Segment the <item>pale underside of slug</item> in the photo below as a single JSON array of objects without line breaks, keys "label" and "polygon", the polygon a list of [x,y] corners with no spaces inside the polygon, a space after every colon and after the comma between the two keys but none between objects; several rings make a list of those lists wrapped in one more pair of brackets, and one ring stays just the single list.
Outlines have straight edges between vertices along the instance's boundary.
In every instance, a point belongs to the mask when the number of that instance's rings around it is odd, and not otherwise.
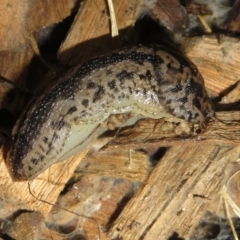
[{"label": "pale underside of slug", "polygon": [[[204,87],[203,80],[195,65],[178,53],[161,46],[153,46],[146,47],[142,46],[126,48],[117,52],[91,60],[80,66],[75,68],[64,77],[60,79],[50,88],[45,90],[38,96],[36,95],[18,121],[12,132],[12,141],[11,146],[6,155],[6,161],[11,177],[16,181],[31,180],[51,165],[68,157],[80,151],[90,143],[95,135],[101,134],[108,126],[117,127],[134,124],[139,118],[152,118],[157,119],[173,115],[194,123],[204,123],[206,119],[212,117],[214,113],[211,103]],[[123,120],[116,124],[110,118],[114,115],[119,115]]]}]

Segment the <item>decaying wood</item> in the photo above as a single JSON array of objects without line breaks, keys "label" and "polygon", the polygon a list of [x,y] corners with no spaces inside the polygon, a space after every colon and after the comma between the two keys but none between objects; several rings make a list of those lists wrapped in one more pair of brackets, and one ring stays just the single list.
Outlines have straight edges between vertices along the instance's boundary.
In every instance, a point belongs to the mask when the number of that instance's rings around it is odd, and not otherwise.
[{"label": "decaying wood", "polygon": [[144,185],[130,201],[126,206],[118,218],[114,223],[109,233],[111,239],[121,239],[122,236],[125,239],[159,239],[160,235],[162,239],[168,239],[176,233],[188,240],[190,235],[202,216],[207,210],[209,205],[214,198],[219,197],[218,193],[226,182],[224,177],[224,172],[228,164],[237,160],[240,152],[240,144],[234,148],[227,146],[221,146],[207,144],[195,145],[190,143],[184,146],[179,145],[170,148],[170,149],[153,170]]},{"label": "decaying wood", "polygon": [[[33,33],[37,31],[41,28],[50,25],[50,24],[62,21],[65,17],[69,16],[75,4],[73,0],[49,1],[30,1],[22,0],[20,1],[8,0],[6,1],[1,1],[0,6],[0,24],[1,28],[0,33],[0,61],[1,67],[0,72],[0,76],[4,77],[22,86],[24,85],[28,67],[34,54],[34,51],[30,44],[29,38],[33,37]],[[52,8],[59,11],[48,11]]]},{"label": "decaying wood", "polygon": [[[99,0],[95,0],[93,1],[84,1],[83,5],[76,16],[73,24],[70,30],[66,39],[59,50],[58,55],[59,60],[66,65],[75,65],[86,61],[90,58],[94,56],[108,52],[115,48],[119,47],[122,40],[124,41],[125,36],[128,40],[128,36],[126,30],[131,29],[136,21],[136,17],[137,11],[140,5],[141,0],[137,0],[129,1],[126,0],[122,1],[113,1],[114,7],[118,28],[121,33],[121,38],[119,42],[112,39],[110,32],[110,22],[108,10],[107,6],[105,1]],[[124,28],[125,34],[122,31]]]},{"label": "decaying wood", "polygon": [[181,4],[179,1],[169,0],[168,2],[164,1],[145,1],[145,4],[147,4],[149,8],[149,14],[152,18],[158,22],[167,29],[176,34],[183,34],[186,29],[186,27],[188,24],[189,19],[188,18],[188,14],[186,10]]},{"label": "decaying wood", "polygon": [[[74,7],[75,2],[71,0],[61,0],[56,2],[50,1],[37,1],[33,0],[29,1],[23,0],[20,1],[9,0],[0,2],[0,66],[1,64],[0,72],[0,76],[5,78],[13,82],[18,86],[25,87],[28,68],[36,52],[32,45],[37,45],[37,37],[34,39],[34,34],[44,27],[54,23],[62,21],[66,17],[70,15]],[[1,109],[6,109],[15,114],[20,112],[25,104],[25,98],[16,99],[20,96],[16,91],[4,87],[0,84],[0,105]],[[36,80],[32,78],[33,86]],[[48,11],[54,7],[55,11]]]},{"label": "decaying wood", "polygon": [[152,166],[149,161],[149,157],[147,153],[143,151],[128,149],[124,147],[120,152],[117,148],[110,150],[105,150],[98,152],[91,152],[85,156],[77,168],[76,173],[79,175],[91,174],[104,177],[112,177],[121,179],[125,179],[136,182],[144,182],[148,176],[148,175],[152,168]]},{"label": "decaying wood", "polygon": [[240,28],[239,27],[240,17],[239,13],[240,5],[240,1],[235,1],[232,8],[229,13],[228,16],[227,20],[223,23],[222,22],[221,28],[226,29],[233,32],[239,32]]},{"label": "decaying wood", "polygon": [[182,49],[185,53],[187,57],[193,61],[196,65],[201,73],[204,79],[206,87],[215,95],[221,93],[229,87],[239,81],[239,56],[240,44],[239,39],[226,36],[222,35],[218,36],[214,35],[215,36],[207,36],[192,38],[183,42]]},{"label": "decaying wood", "polygon": [[[29,182],[13,182],[9,176],[8,171],[4,162],[2,150],[1,153],[1,158],[0,162],[1,168],[0,176],[1,182],[1,192],[0,194],[3,199],[7,198],[11,203],[10,209],[14,212],[20,209],[26,209],[39,211],[45,216],[48,214],[52,207],[52,205],[40,201],[43,200],[54,204],[59,194],[65,186],[66,182],[72,175],[81,158],[87,153],[87,149],[79,154],[67,160],[52,166],[46,171],[41,174],[35,179]],[[32,192],[34,196],[33,197],[29,190],[29,185]],[[3,218],[8,216],[2,216]]]},{"label": "decaying wood", "polygon": [[[60,22],[67,17],[73,12],[71,11],[78,10],[74,8],[79,8],[79,1],[66,0],[54,1],[48,1],[42,0],[38,1],[32,0],[33,1],[28,1],[28,10],[26,14],[28,21],[26,21],[26,26],[27,30],[31,33],[36,30],[49,25],[58,23]],[[18,1],[18,5],[20,4]]]},{"label": "decaying wood", "polygon": [[232,91],[222,98],[221,102],[219,103],[224,104],[230,104],[237,103],[239,102],[240,90],[240,82],[238,82]]}]

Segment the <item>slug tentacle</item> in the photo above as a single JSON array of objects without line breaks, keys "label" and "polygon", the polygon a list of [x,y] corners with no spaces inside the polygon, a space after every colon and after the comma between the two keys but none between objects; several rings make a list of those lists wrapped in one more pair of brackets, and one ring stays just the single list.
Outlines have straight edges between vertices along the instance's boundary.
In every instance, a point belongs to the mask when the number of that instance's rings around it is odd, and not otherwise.
[{"label": "slug tentacle", "polygon": [[[12,132],[12,142],[6,158],[6,163],[13,179],[17,181],[32,179],[54,163],[58,161],[63,160],[81,150],[89,144],[95,134],[100,134],[107,128],[113,129],[117,126],[134,124],[139,118],[152,118],[157,119],[172,115],[196,123],[203,123],[215,114],[205,89],[202,77],[193,63],[178,53],[161,46],[152,45],[148,47],[143,46],[126,48],[106,56],[102,56],[89,61],[82,65],[73,69],[68,75],[58,80],[54,85],[42,92],[39,96],[35,96],[22,116],[18,121]],[[111,117],[118,114],[117,118]]]}]

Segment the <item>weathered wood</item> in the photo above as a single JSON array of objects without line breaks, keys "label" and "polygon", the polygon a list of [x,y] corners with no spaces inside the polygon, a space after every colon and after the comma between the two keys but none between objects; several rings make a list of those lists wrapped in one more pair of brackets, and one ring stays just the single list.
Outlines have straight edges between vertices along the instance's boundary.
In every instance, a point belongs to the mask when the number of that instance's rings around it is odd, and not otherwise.
[{"label": "weathered wood", "polygon": [[[27,70],[34,54],[34,51],[29,40],[31,37],[33,41],[33,32],[37,31],[41,28],[57,22],[61,21],[66,17],[70,15],[76,1],[69,0],[49,1],[37,1],[33,0],[29,1],[23,0],[20,1],[8,0],[6,1],[1,1],[0,5],[0,62],[1,66],[0,71],[0,76],[1,76],[13,81],[19,85],[24,86]],[[50,10],[54,8],[54,11]]]},{"label": "weathered wood", "polygon": [[[111,37],[110,28],[110,22],[107,3],[106,1],[98,0],[92,1],[84,1],[83,5],[79,11],[71,28],[66,39],[59,50],[58,55],[59,60],[66,65],[75,65],[85,61],[94,56],[108,52],[115,48],[119,48],[121,44],[122,39],[129,38],[129,31],[133,26],[136,20],[137,12],[139,8],[141,0],[127,1],[128,0],[120,1],[114,0],[113,3],[118,27],[120,34],[120,38],[117,42]],[[124,28],[125,33],[121,32]]]},{"label": "weathered wood", "polygon": [[227,88],[235,83],[239,80],[239,57],[240,43],[238,38],[234,38],[227,36],[221,35],[219,36],[213,35],[211,36],[205,36],[192,38],[187,40],[183,43],[181,48],[186,55],[190,59],[195,63],[202,75],[204,79],[206,87],[215,95],[219,94],[226,90]]},{"label": "weathered wood", "polygon": [[[80,4],[77,3],[80,1],[64,0],[53,1],[37,0],[30,0],[32,1],[28,1],[28,10],[25,16],[29,19],[26,23],[26,27],[29,32],[36,31],[36,30],[52,24],[55,24],[60,22],[67,17],[74,11],[76,11]],[[20,4],[18,1],[18,5]]]},{"label": "weathered wood", "polygon": [[[10,176],[9,177],[8,171],[4,162],[3,154],[1,150],[0,165],[0,186],[1,190],[0,195],[2,198],[6,198],[12,203],[11,210],[13,213],[19,209],[24,209],[40,211],[45,217],[48,214],[52,207],[52,205],[49,205],[55,203],[57,198],[59,194],[63,189],[67,181],[72,175],[81,158],[87,153],[87,149],[79,154],[65,161],[60,162],[52,166],[32,181],[28,182],[13,182]],[[29,190],[29,185],[32,192],[34,196],[33,197]],[[49,202],[48,204],[40,201],[43,200]],[[7,217],[2,214],[2,218]]]},{"label": "weathered wood", "polygon": [[206,144],[201,144],[199,147],[190,143],[184,146],[179,145],[170,148],[170,149],[153,170],[141,190],[129,202],[113,225],[109,233],[110,238],[118,239],[122,237],[125,239],[168,239],[176,232],[181,237],[188,239],[196,225],[202,216],[207,210],[209,205],[213,199],[220,196],[218,195],[226,180],[224,176],[224,172],[228,164],[237,160],[240,152],[240,144],[234,148],[227,146],[221,146]]}]

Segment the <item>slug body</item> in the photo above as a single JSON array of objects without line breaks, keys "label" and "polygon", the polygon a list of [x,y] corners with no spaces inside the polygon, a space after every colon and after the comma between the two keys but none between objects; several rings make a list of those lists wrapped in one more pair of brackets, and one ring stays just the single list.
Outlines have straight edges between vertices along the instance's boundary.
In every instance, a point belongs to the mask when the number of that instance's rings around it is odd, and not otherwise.
[{"label": "slug body", "polygon": [[55,162],[63,160],[81,150],[88,145],[96,134],[100,134],[107,129],[122,126],[130,125],[140,118],[152,118],[157,119],[171,115],[181,118],[194,123],[204,123],[206,119],[212,117],[214,113],[211,103],[204,87],[203,80],[195,65],[178,53],[161,46],[154,45],[149,47],[130,47],[114,53],[91,60],[80,66],[75,68],[64,77],[60,78],[51,88],[45,90],[38,96],[36,95],[18,121],[12,132],[11,146],[6,155],[6,161],[11,177],[16,181],[31,180]]}]

